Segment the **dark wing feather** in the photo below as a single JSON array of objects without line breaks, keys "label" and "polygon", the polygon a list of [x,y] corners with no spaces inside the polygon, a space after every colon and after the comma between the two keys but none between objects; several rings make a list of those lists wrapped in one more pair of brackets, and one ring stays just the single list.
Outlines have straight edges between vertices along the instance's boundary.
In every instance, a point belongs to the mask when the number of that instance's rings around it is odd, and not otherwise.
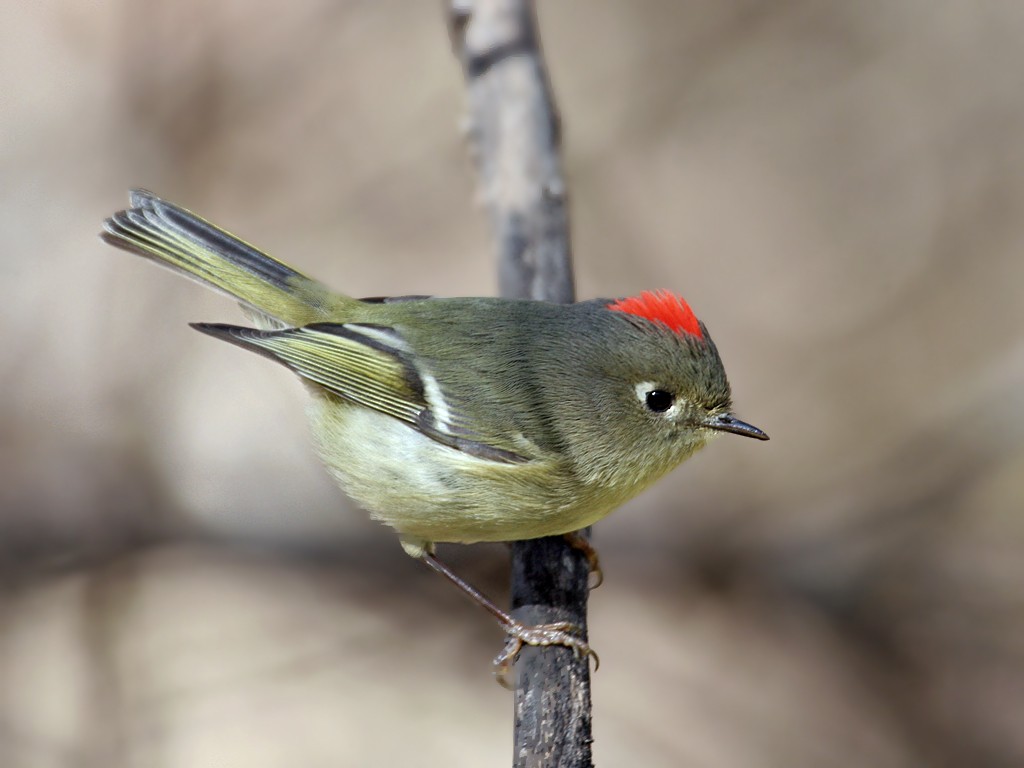
[{"label": "dark wing feather", "polygon": [[348,401],[399,419],[434,440],[478,457],[505,463],[518,463],[528,460],[517,453],[491,445],[470,435],[464,429],[452,429],[438,421],[425,391],[423,379],[404,340],[399,333],[390,327],[352,323],[342,324],[321,323],[302,327],[268,331],[221,324],[193,324],[196,329],[264,355],[285,365],[303,378]]}]

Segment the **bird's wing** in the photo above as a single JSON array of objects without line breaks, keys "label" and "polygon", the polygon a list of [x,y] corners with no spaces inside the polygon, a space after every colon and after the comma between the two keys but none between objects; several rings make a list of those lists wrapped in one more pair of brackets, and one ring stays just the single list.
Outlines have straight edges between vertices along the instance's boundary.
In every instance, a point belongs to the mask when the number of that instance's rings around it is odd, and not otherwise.
[{"label": "bird's wing", "polygon": [[429,372],[418,369],[415,358],[401,334],[392,327],[357,323],[319,323],[302,327],[268,331],[221,324],[193,324],[198,330],[259,353],[285,365],[304,379],[345,400],[399,419],[434,440],[478,457],[504,463],[524,463],[528,459],[506,446],[499,446],[474,434],[461,415],[447,404],[437,382]]}]

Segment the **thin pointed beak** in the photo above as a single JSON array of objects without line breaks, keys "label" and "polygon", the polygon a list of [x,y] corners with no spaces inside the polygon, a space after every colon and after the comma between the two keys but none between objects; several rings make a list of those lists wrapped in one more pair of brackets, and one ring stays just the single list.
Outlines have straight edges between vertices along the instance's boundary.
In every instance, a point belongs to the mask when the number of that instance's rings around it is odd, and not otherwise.
[{"label": "thin pointed beak", "polygon": [[728,432],[761,440],[769,440],[769,436],[765,432],[754,426],[740,420],[729,414],[721,414],[711,418],[705,422],[704,427],[718,431]]}]

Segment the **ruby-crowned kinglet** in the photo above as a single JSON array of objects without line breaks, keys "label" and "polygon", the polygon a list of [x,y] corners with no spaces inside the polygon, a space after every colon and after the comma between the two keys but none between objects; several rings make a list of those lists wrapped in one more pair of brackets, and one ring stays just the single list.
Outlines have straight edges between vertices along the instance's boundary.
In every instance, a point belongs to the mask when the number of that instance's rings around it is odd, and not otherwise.
[{"label": "ruby-crowned kinglet", "polygon": [[564,644],[588,654],[590,648],[566,624],[524,627],[458,578],[432,554],[434,542],[512,541],[573,532],[597,521],[693,454],[717,433],[728,432],[764,440],[768,435],[732,416],[730,388],[716,347],[683,298],[664,291],[620,300],[603,299],[565,305],[526,300],[408,297],[357,300],[334,292],[187,211],[143,191],[133,191],[130,208],[105,221],[103,240],[189,276],[239,301],[259,329],[200,323],[195,328],[280,362],[299,375],[312,395],[309,415],[319,455],[342,488],[376,518],[396,528],[405,551],[444,574],[496,616],[511,639],[500,660],[506,665],[522,644]]}]

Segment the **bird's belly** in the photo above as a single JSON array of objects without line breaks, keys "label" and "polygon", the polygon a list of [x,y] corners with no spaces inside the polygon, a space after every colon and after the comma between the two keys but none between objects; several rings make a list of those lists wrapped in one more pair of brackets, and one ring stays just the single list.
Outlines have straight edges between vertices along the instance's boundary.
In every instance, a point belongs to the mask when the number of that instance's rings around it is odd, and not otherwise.
[{"label": "bird's belly", "polygon": [[568,532],[590,524],[608,512],[611,506],[601,503],[568,472],[560,471],[556,460],[537,460],[516,464],[495,462],[438,443],[397,419],[359,407],[317,397],[311,405],[311,421],[320,456],[343,489],[375,518],[387,523],[406,537],[425,541],[462,542],[519,540]]}]

